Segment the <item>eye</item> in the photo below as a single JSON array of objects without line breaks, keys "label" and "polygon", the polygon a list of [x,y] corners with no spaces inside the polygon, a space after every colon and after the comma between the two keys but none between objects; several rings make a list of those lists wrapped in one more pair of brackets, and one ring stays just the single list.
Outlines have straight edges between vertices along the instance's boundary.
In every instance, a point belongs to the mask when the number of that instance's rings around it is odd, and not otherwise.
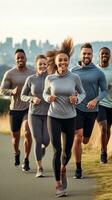
[{"label": "eye", "polygon": [[60,57],[59,62],[62,62],[62,59]]}]

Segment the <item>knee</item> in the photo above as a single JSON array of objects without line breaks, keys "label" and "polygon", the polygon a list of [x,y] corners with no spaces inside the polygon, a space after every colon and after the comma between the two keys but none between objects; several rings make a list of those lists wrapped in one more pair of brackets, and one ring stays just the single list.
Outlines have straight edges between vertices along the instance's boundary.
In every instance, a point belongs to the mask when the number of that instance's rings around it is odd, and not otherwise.
[{"label": "knee", "polygon": [[82,136],[83,138],[82,134],[78,133],[76,133],[75,138],[75,142],[80,143],[82,142]]}]

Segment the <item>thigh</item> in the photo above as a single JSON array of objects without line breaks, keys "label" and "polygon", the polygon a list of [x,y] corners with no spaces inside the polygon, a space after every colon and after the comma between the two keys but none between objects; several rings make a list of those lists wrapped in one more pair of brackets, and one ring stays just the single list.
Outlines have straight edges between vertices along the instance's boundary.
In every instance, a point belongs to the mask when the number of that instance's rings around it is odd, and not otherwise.
[{"label": "thigh", "polygon": [[84,112],[77,109],[76,112],[77,110],[76,123],[76,130],[83,129],[84,123]]},{"label": "thigh", "polygon": [[45,140],[49,138],[47,124],[47,116],[43,116],[43,122],[42,126],[43,134],[43,139]]},{"label": "thigh", "polygon": [[63,131],[65,136],[64,137],[63,144],[64,142],[65,150],[67,149],[65,148],[71,148],[71,147],[73,143],[75,131],[76,119],[77,118],[73,118],[69,119],[63,119],[63,123],[62,126],[63,124],[62,129]]},{"label": "thigh", "polygon": [[112,108],[106,108],[107,116],[107,123],[110,127],[112,124]]},{"label": "thigh", "polygon": [[42,121],[41,116],[36,115],[28,114],[28,122],[32,136],[35,138],[38,138],[38,140],[42,140]]},{"label": "thigh", "polygon": [[23,117],[23,115],[21,111],[18,111],[10,110],[10,122],[11,130],[12,132],[16,132],[20,131],[22,123]]},{"label": "thigh", "polygon": [[83,132],[83,136],[86,138],[90,138],[90,136],[91,136],[95,121],[97,116],[97,112],[88,112],[90,113],[85,113],[84,127]]},{"label": "thigh", "polygon": [[97,119],[98,123],[102,122],[103,121],[107,121],[107,114],[106,107],[99,105],[99,111],[98,109]]},{"label": "thigh", "polygon": [[53,145],[53,147],[57,149],[57,148],[61,148],[61,123],[60,119],[59,119],[52,117],[48,116],[47,120],[47,124],[48,130],[51,140],[51,141]]}]

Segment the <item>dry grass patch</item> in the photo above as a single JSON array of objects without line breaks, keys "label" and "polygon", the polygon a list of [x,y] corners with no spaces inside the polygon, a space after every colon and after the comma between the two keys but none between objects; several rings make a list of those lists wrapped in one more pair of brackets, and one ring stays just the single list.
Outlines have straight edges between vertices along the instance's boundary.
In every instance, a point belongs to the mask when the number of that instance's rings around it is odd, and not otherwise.
[{"label": "dry grass patch", "polygon": [[108,146],[108,153],[109,157],[108,162],[107,164],[101,164],[100,161],[100,133],[98,125],[96,124],[94,128],[93,134],[92,136],[89,144],[83,146],[83,154],[82,163],[84,171],[86,174],[96,179],[97,185],[96,196],[94,200],[112,200],[112,135]]}]

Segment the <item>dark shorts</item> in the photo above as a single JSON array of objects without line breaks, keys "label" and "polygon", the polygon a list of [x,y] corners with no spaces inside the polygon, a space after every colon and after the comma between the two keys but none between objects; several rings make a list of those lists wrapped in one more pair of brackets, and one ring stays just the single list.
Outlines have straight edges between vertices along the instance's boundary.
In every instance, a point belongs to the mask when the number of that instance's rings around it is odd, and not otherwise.
[{"label": "dark shorts", "polygon": [[11,130],[12,132],[16,132],[20,131],[22,123],[26,118],[27,120],[28,110],[28,109],[20,111],[14,110],[10,110],[10,114],[9,112],[10,116],[10,122]]},{"label": "dark shorts", "polygon": [[97,116],[97,112],[84,112],[78,109],[75,110],[77,110],[76,123],[76,130],[81,129],[83,129],[83,136],[89,138],[91,137],[89,136],[91,136],[95,121],[95,120]]},{"label": "dark shorts", "polygon": [[107,121],[107,124],[111,126],[112,124],[112,108],[110,108],[99,105],[99,111],[97,117],[97,121],[99,122],[103,121]]}]

